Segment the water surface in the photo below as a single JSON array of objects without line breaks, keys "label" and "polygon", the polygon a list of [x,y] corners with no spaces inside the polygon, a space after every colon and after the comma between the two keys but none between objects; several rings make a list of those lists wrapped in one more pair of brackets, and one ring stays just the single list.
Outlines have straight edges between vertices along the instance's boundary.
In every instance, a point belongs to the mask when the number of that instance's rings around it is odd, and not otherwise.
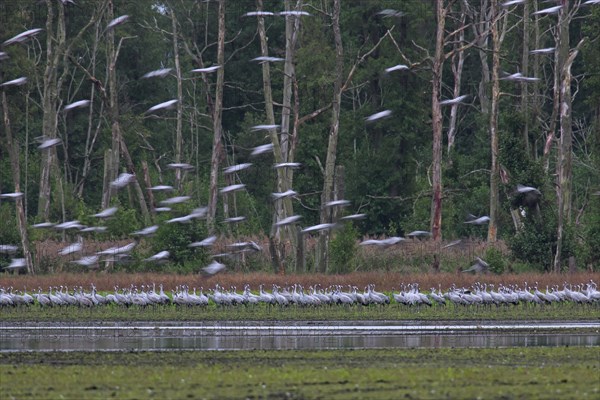
[{"label": "water surface", "polygon": [[565,346],[600,346],[600,323],[590,322],[509,322],[497,323],[458,321],[433,322],[399,321],[384,322],[364,321],[327,323],[319,322],[268,323],[236,322],[184,323],[178,322],[144,323],[110,322],[91,324],[59,323],[21,323],[0,325],[0,352],[29,351],[153,351],[176,350],[238,350],[259,349],[263,350],[314,349],[434,348],[457,347],[491,348],[498,347]]}]

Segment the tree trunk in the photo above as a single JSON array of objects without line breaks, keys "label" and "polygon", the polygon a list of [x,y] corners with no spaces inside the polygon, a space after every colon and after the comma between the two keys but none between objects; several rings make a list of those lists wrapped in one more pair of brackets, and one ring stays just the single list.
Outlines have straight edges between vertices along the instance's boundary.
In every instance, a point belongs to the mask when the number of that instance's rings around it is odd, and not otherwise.
[{"label": "tree trunk", "polygon": [[110,204],[107,197],[110,192],[109,186],[111,182],[110,178],[111,174],[110,172],[110,168],[112,164],[112,149],[106,149],[104,153],[104,161],[103,178],[102,199],[101,203],[103,210],[105,204]]},{"label": "tree trunk", "polygon": [[[564,238],[564,226],[571,224],[572,210],[572,144],[573,140],[572,133],[572,123],[571,66],[578,53],[579,47],[584,43],[583,39],[572,52],[567,57],[564,64],[561,69],[560,108],[560,142],[557,167],[558,186],[557,184],[558,217],[557,240],[556,252],[554,260],[554,271],[560,273],[562,257],[562,249]],[[568,50],[569,37],[568,30],[569,30],[568,1],[564,0],[563,5],[559,15],[560,33],[561,33],[559,46],[561,52],[566,46]]]},{"label": "tree trunk", "polygon": [[[15,192],[21,192],[20,181],[20,175],[19,152],[18,144],[13,142],[11,127],[8,109],[8,104],[5,91],[2,89],[2,98],[3,118],[8,150],[10,159]],[[27,271],[30,274],[35,274],[35,268],[32,262],[31,252],[30,252],[26,218],[24,208],[24,199],[21,197],[15,199],[17,222],[18,229],[21,241],[23,256],[25,258]],[[1,73],[0,74],[0,82],[2,80]],[[8,223],[7,220],[2,223]]]},{"label": "tree trunk", "polygon": [[[522,52],[521,69],[524,76],[529,76],[529,54],[530,48],[529,43],[530,31],[529,33],[530,17],[530,13],[529,1],[525,1],[523,8],[523,33]],[[523,136],[523,140],[526,152],[529,157],[531,154],[529,136],[529,95],[527,82],[521,82],[521,111],[524,117]]]},{"label": "tree trunk", "polygon": [[[115,37],[114,29],[107,30],[107,53],[108,63],[107,67],[108,87],[109,94],[108,99],[108,106],[109,118],[111,125],[111,147],[112,151],[110,160],[111,164],[105,167],[107,173],[108,181],[111,182],[115,180],[119,172],[120,158],[121,150],[120,146],[121,140],[121,133],[119,121],[118,97],[118,93],[116,71],[117,52],[114,41]],[[107,192],[103,197],[102,209],[110,205],[112,198],[116,195],[117,191],[109,184],[107,187]],[[107,12],[107,20],[111,21],[114,17],[113,1],[109,0]]]},{"label": "tree trunk", "polygon": [[301,230],[302,230],[300,226],[296,226],[297,241],[296,258],[296,274],[304,273],[306,272],[305,255],[304,236]]},{"label": "tree trunk", "polygon": [[[459,50],[452,55],[452,69],[454,80],[454,86],[453,97],[456,98],[460,95],[462,78],[465,56],[463,50]],[[454,104],[451,108],[451,112],[447,136],[448,137],[447,150],[448,154],[449,154],[454,144],[456,134],[459,104]],[[458,42],[455,44],[455,48],[459,48],[464,45],[465,29],[461,29]],[[466,21],[466,12],[463,12],[461,16],[461,27],[464,28]],[[457,58],[456,63],[453,59]]]},{"label": "tree trunk", "polygon": [[[490,80],[490,75],[488,57],[489,26],[490,22],[488,0],[481,0],[479,3],[479,11],[475,10],[471,12],[472,20],[477,22],[471,25],[473,33],[476,38],[476,45],[481,67],[481,77],[478,89],[478,95],[481,107],[481,112],[485,114],[489,113],[489,99],[488,88]],[[463,0],[463,6],[465,10],[470,9],[467,0]]]},{"label": "tree trunk", "polygon": [[[571,154],[564,151],[570,148],[572,139],[570,126],[566,126],[567,120],[571,120],[570,76],[569,81],[565,81],[567,70],[570,75],[570,66],[567,61],[570,44],[569,25],[569,0],[561,0],[562,7],[559,12],[555,35],[554,98],[550,135],[554,135],[557,117],[560,118],[561,137],[557,155],[556,169],[557,181],[556,193],[557,197],[557,237],[556,250],[553,262],[553,272],[560,272],[561,268],[563,236],[566,216],[565,195],[570,189],[570,182],[565,181],[566,174],[570,174]],[[549,154],[545,154],[546,158],[545,168],[549,169]],[[563,98],[568,92],[568,98]],[[564,170],[569,165],[569,171]]]},{"label": "tree trunk", "polygon": [[[561,75],[563,66],[566,59],[569,47],[569,43],[568,22],[565,29],[565,24],[564,20],[567,16],[563,7],[559,13],[559,20],[555,34],[554,74],[553,75],[553,105],[548,132],[543,154],[543,163],[545,172],[548,173],[550,165],[550,158],[556,135],[556,129],[560,106],[560,95]],[[566,38],[566,43],[563,42]]]},{"label": "tree trunk", "polygon": [[[286,199],[274,201],[274,209],[272,219],[273,223],[271,227],[269,244],[274,247],[270,249],[274,272],[277,273],[281,268],[280,261],[283,255],[282,242],[282,229],[275,226],[276,222],[284,218],[286,214],[285,211]],[[275,125],[275,118],[273,105],[272,88],[269,63],[262,63],[263,90],[267,123],[270,125]],[[261,51],[261,56],[265,57],[269,55],[268,44],[263,16],[258,18],[258,30],[260,39]],[[271,129],[269,132],[271,141],[273,144],[273,151],[275,163],[279,163],[283,162],[283,158],[277,129]],[[280,192],[284,192],[285,180],[286,177],[284,169],[277,169],[276,174],[277,174],[276,191]],[[257,0],[257,10],[263,11],[263,0]]]},{"label": "tree trunk", "polygon": [[[340,28],[340,0],[334,0],[332,14],[332,27],[334,36],[336,64],[333,92],[332,111],[325,167],[325,173],[321,201],[321,206],[320,223],[327,223],[332,222],[332,207],[325,207],[325,204],[333,200],[334,183],[340,118],[342,89],[343,81],[343,63],[344,59],[342,39]],[[320,272],[326,273],[328,269],[328,251],[330,235],[330,231],[324,231],[320,233],[319,242],[319,262]]]},{"label": "tree trunk", "polygon": [[136,173],[136,169],[130,154],[127,146],[122,137],[121,138],[121,142],[120,144],[121,150],[124,156],[128,171],[134,175],[133,184],[136,194],[142,215],[146,223],[149,223],[151,220],[150,215],[145,198],[143,191],[139,182],[140,181]]},{"label": "tree trunk", "polygon": [[212,119],[213,125],[213,139],[209,188],[209,195],[207,217],[207,222],[209,233],[214,233],[217,202],[218,200],[217,191],[219,168],[223,150],[222,147],[222,126],[221,124],[224,80],[224,56],[225,34],[225,0],[219,0],[218,19],[217,64],[221,66],[217,72],[217,79]]},{"label": "tree trunk", "polygon": [[433,241],[441,241],[442,237],[441,233],[442,223],[442,115],[440,101],[442,78],[442,71],[444,60],[444,36],[446,11],[443,6],[443,0],[436,0],[436,8],[437,26],[435,48],[435,53],[432,68],[432,124],[433,134],[432,181],[433,191],[431,213],[431,229]]},{"label": "tree trunk", "polygon": [[142,160],[141,164],[142,166],[142,171],[144,178],[144,182],[146,186],[147,190],[148,198],[148,203],[150,207],[152,217],[153,216],[155,215],[155,203],[153,191],[149,189],[153,186],[152,185],[149,172],[148,164],[146,160]]},{"label": "tree trunk", "polygon": [[[87,130],[82,173],[81,178],[78,184],[78,194],[79,198],[82,198],[87,178],[91,168],[91,155],[103,120],[99,118],[94,129],[94,113],[96,85],[91,85],[89,97],[90,102],[88,112],[88,125]],[[91,52],[91,75],[95,77],[96,71],[96,61],[98,53],[99,36],[101,29],[101,19],[99,18],[95,25],[94,39]],[[103,111],[103,102],[100,102],[100,109],[99,114],[102,115]]]},{"label": "tree trunk", "polygon": [[[293,137],[290,133],[293,88],[293,84],[296,78],[294,62],[300,26],[301,16],[286,16],[286,50],[284,66],[280,142],[281,162],[293,162],[295,147],[290,141]],[[285,254],[286,243],[291,243],[295,246],[297,244],[295,232],[293,226],[287,225],[279,234],[279,244],[278,251],[282,262],[286,259]],[[289,168],[284,168],[278,170],[278,191],[283,192],[291,189],[293,184],[293,169]],[[279,210],[274,210],[283,218],[293,215],[293,208],[292,199],[288,197],[280,201]],[[295,11],[301,11],[303,0],[297,0],[295,7]],[[284,0],[285,9],[289,11],[292,9],[290,0]]]},{"label": "tree trunk", "polygon": [[[43,107],[42,133],[45,138],[56,138],[58,123],[58,93],[59,87],[57,79],[57,68],[66,41],[65,30],[64,7],[61,2],[54,2],[50,0],[46,0],[47,11],[46,28],[47,39],[46,44],[46,64],[43,79],[42,107]],[[50,177],[57,161],[55,146],[51,147],[48,151],[44,152],[41,158],[41,170],[39,187],[38,216],[46,222],[49,218],[51,195],[51,188]],[[55,16],[54,3],[59,11],[55,29]]]},{"label": "tree trunk", "polygon": [[[290,124],[292,85],[295,77],[294,56],[300,19],[289,15],[286,19],[286,55],[284,67],[284,77],[281,124],[281,135],[278,135],[277,130],[273,129],[269,131],[270,137],[273,144],[273,152],[276,163],[293,161],[295,148],[290,142]],[[276,254],[274,268],[278,271],[282,269],[281,265],[275,266],[286,258],[284,253],[286,242],[291,242],[293,246],[297,244],[295,229],[291,226],[280,228],[273,225],[278,221],[289,216],[293,215],[293,206],[290,197],[274,202],[273,223],[270,234],[270,244],[276,247],[271,250],[271,254]],[[266,114],[268,124],[275,125],[275,118],[273,106],[272,88],[269,63],[262,63],[263,89]],[[276,192],[283,192],[292,188],[293,176],[293,169],[281,168],[276,171],[277,175]],[[260,40],[262,56],[268,56],[269,54],[266,32],[263,17],[258,17],[258,29]],[[257,10],[262,11],[263,7],[263,0],[257,0]],[[287,0],[285,4],[286,10],[290,10],[290,4]],[[302,2],[298,2],[296,9],[300,9]]]},{"label": "tree trunk", "polygon": [[[101,83],[79,64],[77,65],[83,69],[87,76],[95,84],[99,86],[99,90],[104,102],[108,105],[109,118],[111,125],[111,152],[110,157],[105,157],[105,161],[109,161],[111,163],[105,166],[105,177],[108,182],[112,182],[118,175],[120,163],[120,155],[124,156],[126,165],[129,172],[134,175],[133,183],[142,215],[147,224],[151,220],[144,194],[136,174],[136,169],[123,137],[119,119],[118,93],[116,65],[122,43],[124,38],[120,39],[119,45],[115,49],[114,42],[114,29],[110,29],[107,33],[108,38],[107,55],[108,63],[107,68],[108,90],[108,95]],[[107,208],[110,204],[112,198],[118,193],[109,183],[105,188],[102,199],[102,208]],[[107,20],[112,20],[114,16],[112,0],[108,0],[107,15]]]},{"label": "tree trunk", "polygon": [[[530,118],[532,123],[532,129],[540,130],[539,116],[541,113],[541,102],[542,97],[540,89],[540,81],[533,82],[533,89],[531,94],[532,98],[532,110]],[[534,42],[533,47],[539,49],[541,45],[541,39],[539,21],[539,15],[535,15],[533,21],[533,38]],[[539,54],[534,55],[532,64],[533,70],[533,77],[540,78],[541,76],[541,58],[543,55]],[[534,140],[534,144],[532,147],[532,155],[537,161],[539,154],[537,143]],[[538,11],[538,3],[533,1],[533,12]]]},{"label": "tree trunk", "polygon": [[501,44],[498,29],[499,21],[498,14],[498,5],[497,0],[491,0],[491,11],[492,22],[491,26],[492,48],[492,88],[490,110],[490,121],[489,125],[491,146],[491,161],[490,184],[490,209],[489,213],[490,220],[488,226],[488,242],[495,242],[497,239],[497,220],[499,205],[499,173],[498,154],[499,150],[498,131],[498,121],[500,89],[499,84],[500,48]]},{"label": "tree trunk", "polygon": [[[172,10],[170,14],[172,23],[173,47],[175,72],[177,83],[177,111],[176,122],[175,145],[175,163],[182,163],[182,155],[183,141],[182,130],[183,108],[183,93],[181,69],[180,65],[177,23],[175,12]],[[177,189],[181,191],[181,183],[183,170],[178,167],[175,171],[176,175],[175,180]]]}]

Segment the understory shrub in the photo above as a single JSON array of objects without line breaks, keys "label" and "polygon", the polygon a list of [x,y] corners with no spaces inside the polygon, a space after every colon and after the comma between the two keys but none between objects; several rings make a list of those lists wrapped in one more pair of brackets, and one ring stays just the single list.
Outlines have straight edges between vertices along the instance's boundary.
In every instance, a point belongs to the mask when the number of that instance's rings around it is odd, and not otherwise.
[{"label": "understory shrub", "polygon": [[354,265],[353,261],[356,254],[358,233],[355,227],[350,223],[344,225],[344,227],[338,231],[330,242],[330,271],[333,273],[347,273],[352,271]]}]

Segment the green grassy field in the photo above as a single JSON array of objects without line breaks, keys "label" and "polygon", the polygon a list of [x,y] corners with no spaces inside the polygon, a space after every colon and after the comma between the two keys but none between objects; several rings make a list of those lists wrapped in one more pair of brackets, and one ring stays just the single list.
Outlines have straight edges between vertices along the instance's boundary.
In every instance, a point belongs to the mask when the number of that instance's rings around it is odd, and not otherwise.
[{"label": "green grassy field", "polygon": [[26,353],[0,354],[0,399],[106,399],[110,398],[129,399],[159,398],[166,399],[205,398],[209,399],[278,398],[304,399],[362,399],[367,398],[392,399],[600,399],[600,348],[542,347],[538,348],[364,350],[310,351],[163,352],[147,353]]},{"label": "green grassy field", "polygon": [[67,307],[43,308],[37,305],[26,307],[4,308],[0,314],[0,322],[55,321],[74,321],[78,322],[102,320],[107,321],[217,321],[221,320],[240,321],[244,320],[259,321],[280,321],[303,320],[315,321],[348,320],[600,320],[600,304],[584,305],[572,303],[564,303],[546,306],[530,305],[478,307],[474,306],[457,306],[409,307],[397,304],[381,306],[345,306],[337,305],[316,307],[287,306],[287,307],[260,305],[222,307],[212,304],[205,307],[184,307],[172,305],[163,305],[144,308],[133,306],[129,308],[113,305],[89,308]]}]

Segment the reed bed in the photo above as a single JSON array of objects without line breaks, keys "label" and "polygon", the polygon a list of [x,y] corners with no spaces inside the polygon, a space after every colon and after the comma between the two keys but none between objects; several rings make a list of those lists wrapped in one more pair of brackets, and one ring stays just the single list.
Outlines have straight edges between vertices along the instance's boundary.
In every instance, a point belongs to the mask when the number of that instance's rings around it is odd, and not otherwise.
[{"label": "reed bed", "polygon": [[[434,264],[434,254],[438,254],[441,271],[455,272],[471,265],[476,256],[485,258],[486,251],[492,247],[509,260],[510,252],[506,244],[502,241],[491,243],[477,239],[464,239],[457,244],[445,247],[453,242],[447,241],[437,243],[428,239],[408,239],[396,245],[385,248],[374,246],[359,246],[357,240],[352,259],[349,265],[343,267],[345,272],[369,271],[378,270],[408,273],[418,273],[432,271]],[[122,246],[131,242],[133,238],[117,240],[100,240],[86,239],[83,243],[84,247],[82,251],[62,257],[58,252],[71,242],[52,239],[38,241],[33,244],[34,263],[38,271],[45,273],[80,272],[83,268],[71,263],[83,255],[91,255],[108,248]],[[272,267],[270,259],[268,237],[253,235],[234,238],[222,236],[214,244],[211,250],[212,255],[231,251],[228,245],[234,242],[254,241],[262,247],[261,251],[253,253],[242,253],[228,261],[228,268],[235,272],[247,272],[261,270],[268,272]],[[305,272],[313,272],[315,268],[315,260],[318,249],[316,237],[309,236],[304,239],[304,264]],[[140,260],[153,254],[149,240],[141,239],[134,251],[134,263],[140,264]],[[287,273],[296,271],[296,266],[291,257],[297,250],[288,242],[285,248],[286,257],[282,260]],[[102,262],[94,267],[98,270],[112,270],[114,265]],[[135,269],[140,270],[148,266],[138,265]],[[198,271],[204,266],[199,264],[194,270]],[[511,273],[512,265],[508,263],[507,270]]]},{"label": "reed bed", "polygon": [[423,292],[433,288],[447,290],[454,285],[458,287],[469,287],[477,282],[498,285],[523,285],[525,281],[530,285],[537,285],[540,289],[557,285],[562,288],[565,282],[575,285],[587,283],[591,280],[600,284],[600,272],[579,272],[568,274],[540,273],[531,272],[527,273],[494,275],[495,274],[476,275],[461,273],[440,273],[404,274],[399,272],[371,271],[336,275],[324,274],[289,274],[283,275],[264,272],[236,273],[225,273],[211,277],[195,274],[186,275],[166,273],[129,273],[119,272],[111,273],[99,272],[77,273],[61,273],[46,275],[0,275],[0,287],[12,287],[16,290],[34,290],[63,285],[71,288],[82,287],[88,290],[93,283],[99,291],[113,291],[115,286],[122,288],[152,284],[162,284],[165,290],[172,290],[181,285],[208,289],[218,285],[225,288],[237,287],[241,291],[246,284],[257,290],[262,283],[267,289],[273,285],[286,286],[297,284],[307,287],[318,284],[324,287],[332,285],[355,286],[360,290],[372,283],[378,290],[389,291],[400,289],[402,284],[417,283]]}]

